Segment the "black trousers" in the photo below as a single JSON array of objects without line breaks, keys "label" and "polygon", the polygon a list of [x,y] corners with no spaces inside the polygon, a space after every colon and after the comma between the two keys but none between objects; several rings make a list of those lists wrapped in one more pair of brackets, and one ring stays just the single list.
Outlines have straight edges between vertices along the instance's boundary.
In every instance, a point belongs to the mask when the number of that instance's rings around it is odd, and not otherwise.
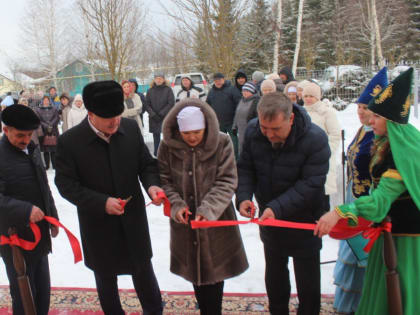
[{"label": "black trousers", "polygon": [[55,152],[44,152],[43,155],[44,153],[45,167],[47,169],[49,169],[50,164],[50,160],[52,164],[52,168],[55,169]]},{"label": "black trousers", "polygon": [[[133,283],[138,297],[142,306],[143,312],[144,315],[161,315],[163,311],[163,307],[161,295],[157,280],[154,273],[153,267],[150,261],[143,264],[138,273],[132,275]],[[107,275],[101,274],[94,272],[98,295],[102,309],[105,315],[116,315],[125,314],[122,308],[118,291],[117,274]]]},{"label": "black trousers", "polygon": [[[266,264],[265,280],[267,293],[269,301],[269,310],[272,315],[289,315],[289,302],[291,289],[288,266],[289,256],[283,256],[276,251],[268,249],[265,245],[264,249]],[[320,311],[321,288],[320,287],[320,256],[319,251],[314,256],[306,257],[293,257],[295,277],[299,302],[298,315],[318,315]]]},{"label": "black trousers", "polygon": [[[26,259],[26,270],[29,280],[36,309],[37,315],[47,315],[49,310],[50,302],[50,275],[48,261],[48,255],[37,257],[30,260]],[[4,261],[9,282],[12,301],[13,315],[25,315],[18,285],[16,272],[13,265],[13,261],[11,256],[9,257],[2,257]]]},{"label": "black trousers", "polygon": [[198,286],[194,285],[194,290],[195,294],[200,310],[201,315],[222,315],[222,303],[223,295],[224,281],[210,285],[202,285]]},{"label": "black trousers", "polygon": [[154,149],[154,155],[156,158],[158,149],[161,139],[161,133],[159,132],[153,132]]}]

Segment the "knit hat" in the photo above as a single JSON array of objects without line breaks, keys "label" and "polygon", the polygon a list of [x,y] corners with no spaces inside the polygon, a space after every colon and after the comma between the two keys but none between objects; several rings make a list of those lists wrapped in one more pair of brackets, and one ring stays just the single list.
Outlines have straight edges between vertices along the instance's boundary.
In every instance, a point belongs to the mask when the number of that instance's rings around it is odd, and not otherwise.
[{"label": "knit hat", "polygon": [[29,131],[30,130],[34,130],[38,128],[40,124],[40,119],[30,107],[23,105],[17,104],[19,105],[11,105],[5,108],[2,112],[1,119],[3,123],[7,126],[13,127],[19,130]]},{"label": "knit hat", "polygon": [[303,96],[309,95],[314,97],[318,99],[319,100],[321,100],[321,90],[320,86],[315,83],[311,82],[308,82],[308,83],[304,85],[303,92]]},{"label": "knit hat", "polygon": [[285,94],[290,93],[297,93],[297,89],[298,83],[297,81],[292,81],[288,83],[287,83],[284,89],[284,92]]},{"label": "knit hat", "polygon": [[279,74],[275,73],[273,73],[269,75],[268,74],[267,79],[270,79],[274,81],[274,80],[279,79],[280,79],[280,78]]},{"label": "knit hat", "polygon": [[396,78],[380,93],[369,102],[368,109],[377,114],[387,119],[400,124],[407,124],[408,122],[410,110],[410,93],[413,76],[413,68],[409,68],[408,70],[402,73]]},{"label": "knit hat", "polygon": [[369,103],[373,97],[377,96],[388,84],[387,73],[387,69],[388,68],[384,67],[373,77],[364,90],[360,96],[356,103],[363,104],[369,104]]},{"label": "knit hat", "polygon": [[301,81],[297,84],[297,88],[300,89],[302,89],[303,90],[305,85],[311,81],[305,80],[303,80]]},{"label": "knit hat", "polygon": [[261,85],[261,91],[268,89],[270,89],[274,92],[276,92],[276,85],[274,81],[270,79],[267,79],[263,81]]},{"label": "knit hat", "polygon": [[195,106],[188,106],[186,107],[185,107],[178,113],[177,118],[178,125],[181,132],[185,132],[189,131],[205,129],[205,120],[204,115],[200,109],[201,108],[199,108]]},{"label": "knit hat", "polygon": [[83,92],[83,100],[85,107],[88,111],[92,112],[98,116],[104,118],[109,118],[121,115],[124,110],[124,101],[123,90],[120,84],[114,81],[111,80],[107,81],[97,81],[90,83],[84,87]]},{"label": "knit hat", "polygon": [[260,71],[257,71],[253,72],[252,76],[252,80],[256,81],[257,82],[263,81],[264,79],[264,73]]},{"label": "knit hat", "polygon": [[154,74],[154,78],[161,77],[161,78],[165,78],[165,76],[163,72],[161,71],[156,71]]},{"label": "knit hat", "polygon": [[257,92],[257,87],[251,82],[247,82],[243,85],[242,90],[243,91],[245,90],[253,94],[256,94]]}]

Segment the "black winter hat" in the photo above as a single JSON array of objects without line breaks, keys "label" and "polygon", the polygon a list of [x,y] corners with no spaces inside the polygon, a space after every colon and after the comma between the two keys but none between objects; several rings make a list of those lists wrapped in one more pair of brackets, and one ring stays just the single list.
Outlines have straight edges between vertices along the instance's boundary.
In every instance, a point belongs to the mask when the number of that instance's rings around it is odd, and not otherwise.
[{"label": "black winter hat", "polygon": [[103,118],[109,118],[117,116],[121,114],[124,110],[124,101],[123,90],[120,84],[114,81],[110,80],[108,81],[97,81],[90,83],[84,87],[83,92],[83,101],[85,106],[87,110]]},{"label": "black winter hat", "polygon": [[216,80],[216,79],[220,79],[224,78],[224,75],[222,73],[218,72],[217,74],[216,72],[213,76],[213,79]]},{"label": "black winter hat", "polygon": [[19,130],[26,130],[24,131],[34,130],[38,128],[40,124],[40,119],[30,107],[23,105],[17,104],[19,105],[11,105],[5,108],[2,113],[1,118],[2,122],[7,126],[13,127]]}]

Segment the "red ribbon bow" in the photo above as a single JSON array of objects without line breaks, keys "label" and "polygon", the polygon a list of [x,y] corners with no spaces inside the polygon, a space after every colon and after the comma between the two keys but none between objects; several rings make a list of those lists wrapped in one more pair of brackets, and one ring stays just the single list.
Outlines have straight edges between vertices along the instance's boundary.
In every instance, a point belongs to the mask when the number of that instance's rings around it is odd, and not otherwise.
[{"label": "red ribbon bow", "polygon": [[[33,242],[22,239],[17,236],[17,234],[14,234],[8,237],[1,235],[0,238],[0,245],[4,245],[8,244],[11,245],[18,246],[25,250],[32,250],[36,247],[39,242],[41,238],[41,233],[39,228],[36,224],[31,222],[30,227],[35,237],[35,241]],[[44,216],[44,219],[51,224],[55,226],[63,228],[65,231],[69,240],[74,256],[74,261],[76,263],[82,260],[82,255],[79,241],[77,239],[70,231],[55,218],[47,216]]]},{"label": "red ribbon bow", "polygon": [[364,252],[369,252],[375,242],[379,237],[383,231],[391,232],[392,224],[389,222],[382,222],[379,226],[375,227],[370,227],[366,230],[363,232],[362,236],[367,239],[369,239],[369,241],[365,247],[364,248]]}]

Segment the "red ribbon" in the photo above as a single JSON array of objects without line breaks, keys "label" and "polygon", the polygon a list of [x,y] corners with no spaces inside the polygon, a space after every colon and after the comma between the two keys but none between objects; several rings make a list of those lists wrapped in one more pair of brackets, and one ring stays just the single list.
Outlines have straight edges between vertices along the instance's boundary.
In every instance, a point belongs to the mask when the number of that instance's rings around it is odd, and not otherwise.
[{"label": "red ribbon", "polygon": [[[385,223],[378,227],[371,227],[372,222],[359,217],[359,224],[353,227],[348,225],[348,219],[340,219],[334,228],[330,231],[329,236],[335,239],[347,239],[363,232],[363,237],[371,239],[364,249],[365,252],[369,252],[382,231],[391,231],[391,223]],[[191,220],[191,226],[193,229],[226,226],[230,226],[253,223],[262,226],[267,226],[298,229],[309,230],[315,230],[316,224],[312,223],[303,223],[273,219],[271,218],[262,221],[258,219],[245,220],[207,221],[199,221]]]},{"label": "red ribbon", "polygon": [[369,252],[371,249],[376,240],[378,239],[382,232],[383,231],[391,232],[392,224],[389,222],[383,222],[377,227],[370,227],[366,230],[363,232],[362,236],[367,239],[369,239],[369,241],[365,247],[364,248],[364,252]]},{"label": "red ribbon", "polygon": [[[163,199],[164,201],[164,215],[168,217],[172,216],[171,215],[171,206],[169,201],[164,191],[159,191],[157,194],[156,199]],[[148,202],[150,203],[146,204],[146,207],[152,204],[152,202]]]},{"label": "red ribbon", "polygon": [[[8,244],[11,245],[18,246],[25,250],[33,250],[39,242],[41,238],[41,233],[39,228],[36,224],[31,222],[30,226],[36,241],[32,242],[19,238],[16,233],[8,237],[1,235],[0,238],[0,245],[4,245]],[[63,228],[65,231],[69,240],[74,256],[74,261],[76,263],[82,260],[82,255],[79,241],[77,239],[70,231],[55,218],[47,216],[44,216],[44,219],[51,224],[55,226]]]}]

